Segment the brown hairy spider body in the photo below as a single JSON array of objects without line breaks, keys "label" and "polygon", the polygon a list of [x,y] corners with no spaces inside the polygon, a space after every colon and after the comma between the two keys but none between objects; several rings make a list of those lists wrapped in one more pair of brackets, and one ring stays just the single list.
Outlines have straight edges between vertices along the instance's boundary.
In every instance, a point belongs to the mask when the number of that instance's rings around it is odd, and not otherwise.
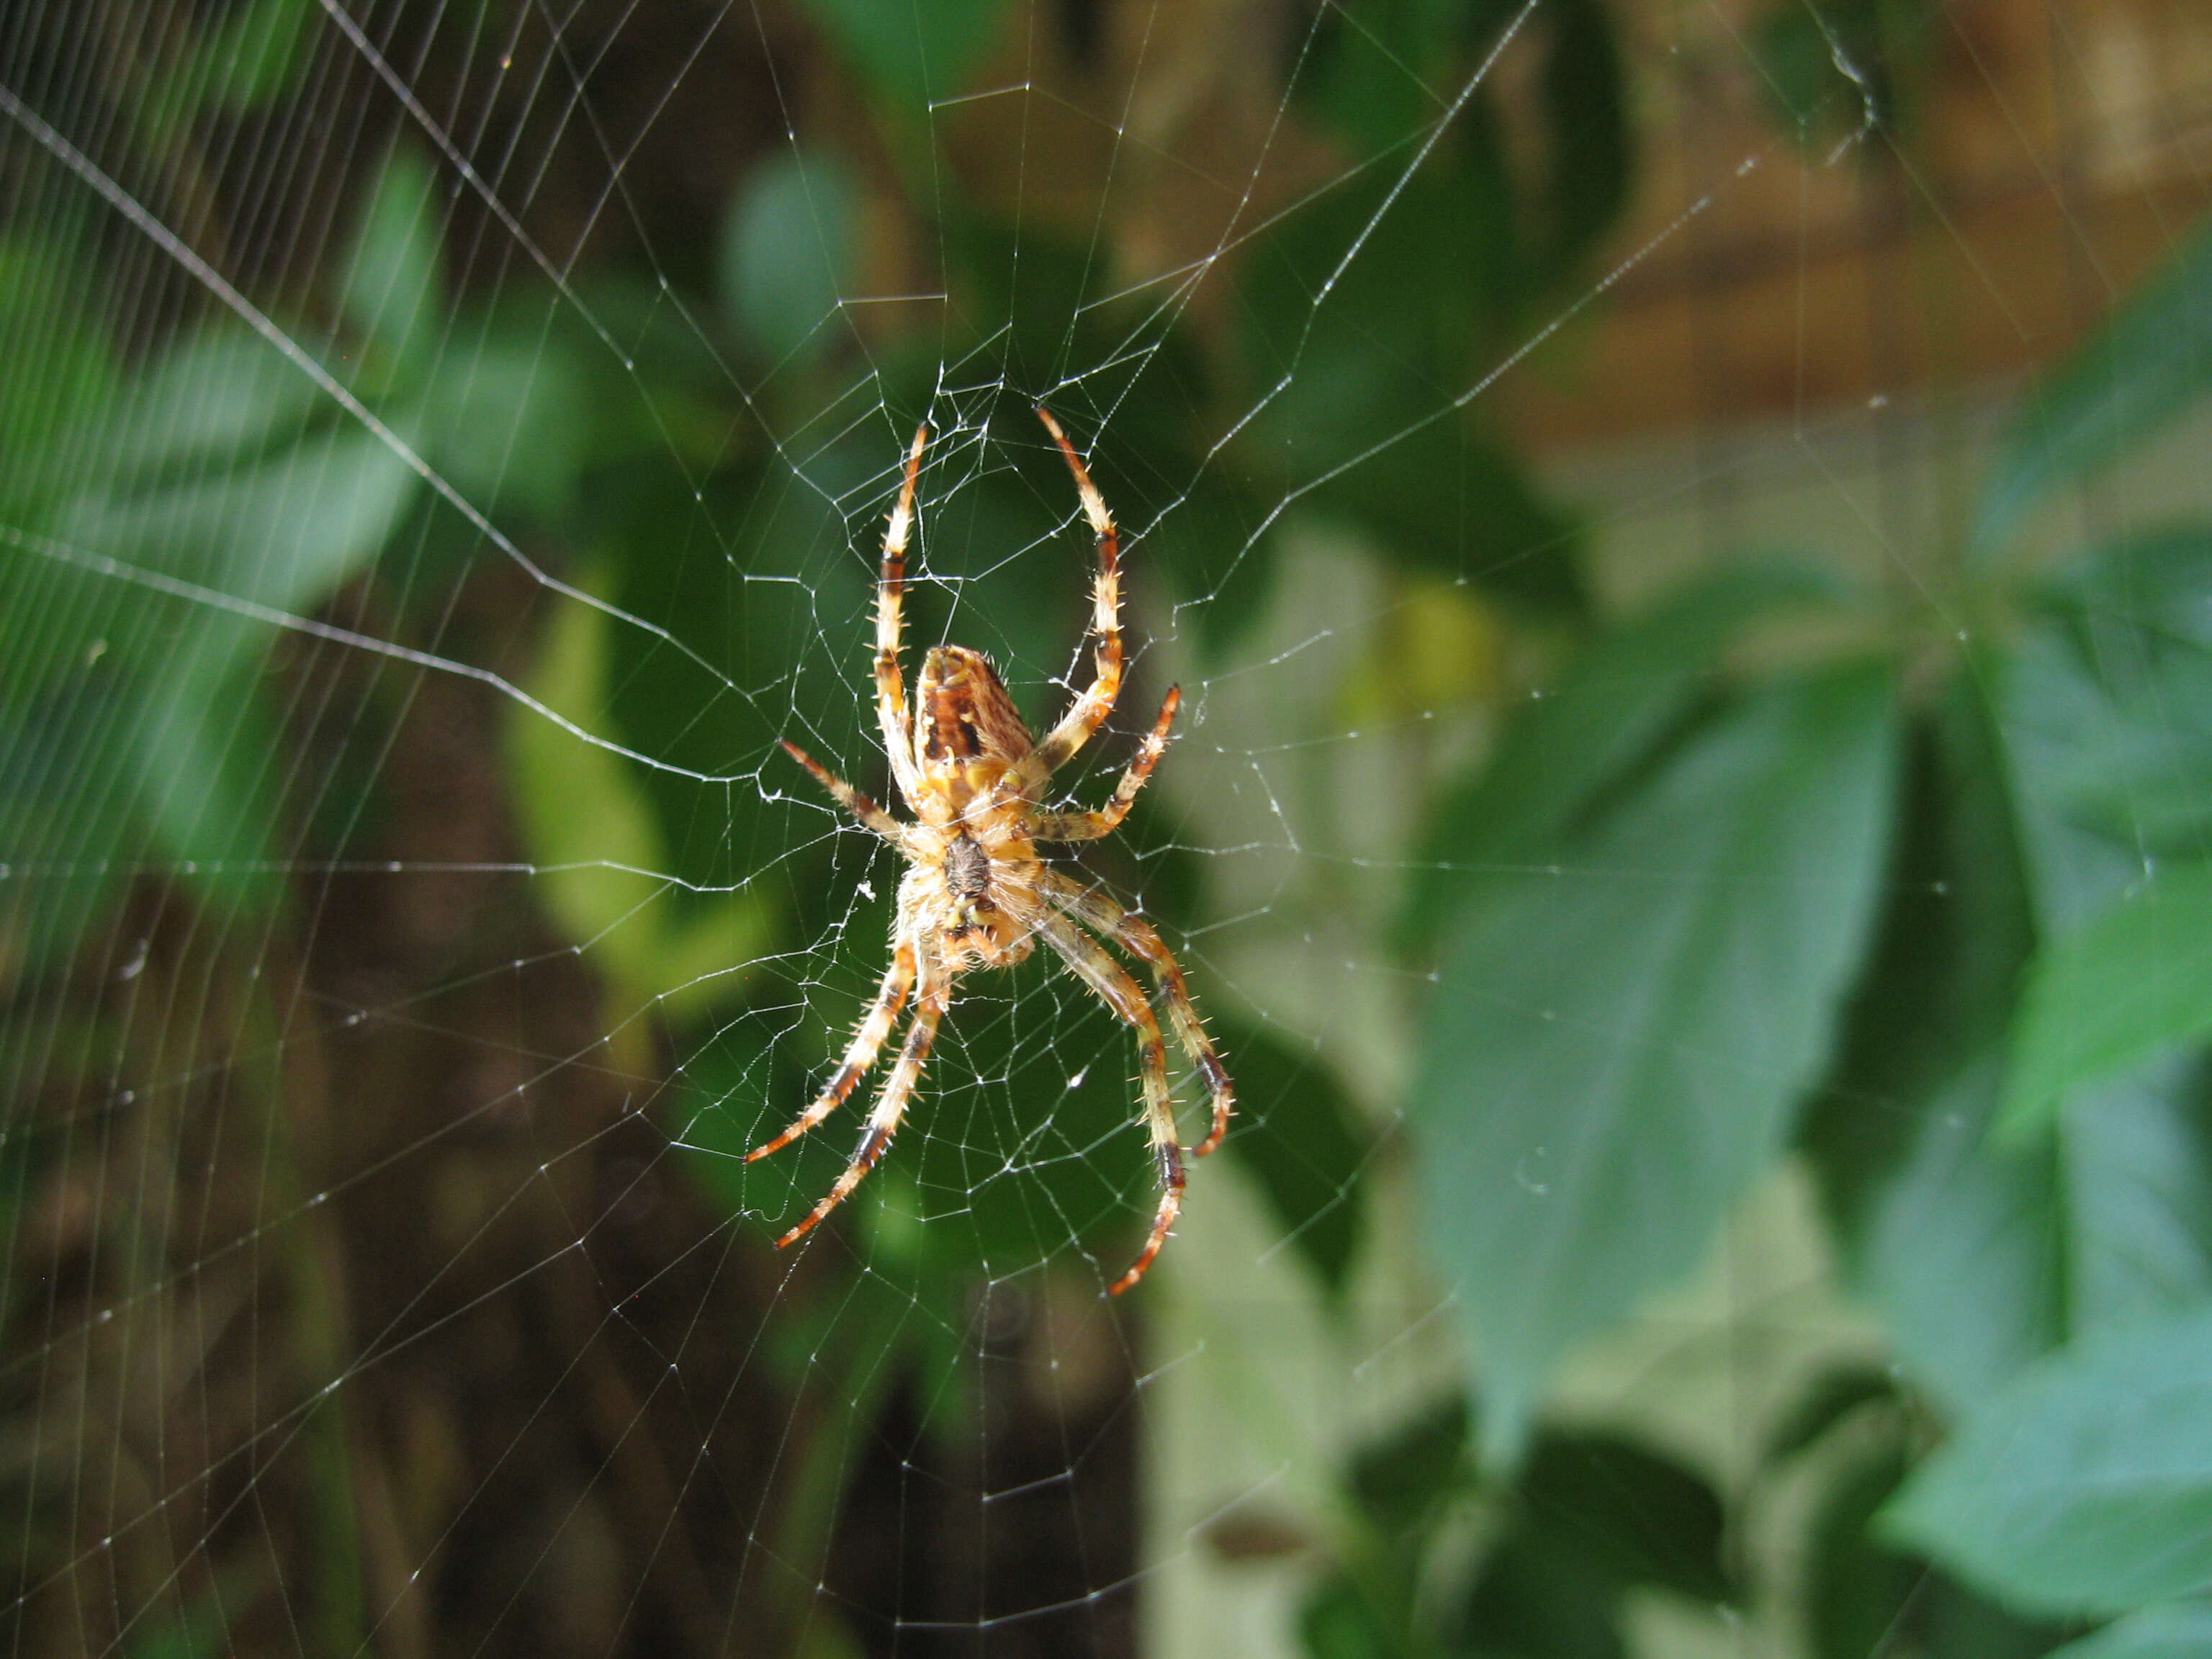
[{"label": "brown hairy spider body", "polygon": [[1042,741],[1033,738],[995,672],[981,653],[951,645],[929,650],[908,710],[899,659],[904,557],[927,425],[916,432],[886,536],[878,586],[875,672],[878,714],[896,785],[917,821],[903,823],[787,741],[782,746],[861,823],[896,846],[911,866],[899,886],[890,966],[842,1063],[816,1101],[780,1134],[747,1155],[748,1162],[775,1152],[830,1116],[875,1060],[910,995],[915,1003],[904,1042],[847,1170],[804,1220],[777,1241],[782,1248],[804,1237],[852,1192],[887,1148],[918,1080],[958,974],[971,966],[1005,967],[1025,961],[1041,939],[1138,1035],[1146,1113],[1162,1195],[1140,1256],[1109,1289],[1118,1296],[1139,1280],[1158,1254],[1178,1212],[1185,1180],[1160,1025],[1144,992],[1101,940],[1109,940],[1150,967],[1175,1035],[1210,1090],[1211,1132],[1194,1150],[1201,1157],[1218,1145],[1234,1107],[1231,1081],[1189,1000],[1180,968],[1149,923],[1042,859],[1036,843],[1097,839],[1116,829],[1164,751],[1180,695],[1171,687],[1155,724],[1103,810],[1049,812],[1041,804],[1051,775],[1080,751],[1112,711],[1121,682],[1117,532],[1087,471],[1051,415],[1037,410],[1073,473],[1099,552],[1091,630],[1097,635],[1094,681]]}]

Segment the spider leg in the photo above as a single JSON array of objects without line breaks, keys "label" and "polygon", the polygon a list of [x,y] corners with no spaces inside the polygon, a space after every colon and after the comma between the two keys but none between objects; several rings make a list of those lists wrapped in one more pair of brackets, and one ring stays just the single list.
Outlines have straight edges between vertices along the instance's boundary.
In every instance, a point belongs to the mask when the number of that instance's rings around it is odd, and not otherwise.
[{"label": "spider leg", "polygon": [[867,1121],[854,1158],[832,1187],[803,1220],[776,1241],[777,1249],[787,1248],[806,1235],[848,1196],[882,1157],[900,1122],[928,1054],[940,1020],[950,1000],[951,981],[927,945],[921,950],[921,985],[902,1049]]},{"label": "spider leg", "polygon": [[840,778],[789,741],[779,740],[782,748],[812,775],[822,786],[860,823],[895,845],[905,844],[905,828],[865,793]]},{"label": "spider leg", "polygon": [[1209,1087],[1212,1121],[1206,1138],[1194,1149],[1194,1156],[1206,1157],[1221,1143],[1235,1107],[1232,1083],[1190,1000],[1181,968],[1154,928],[1103,894],[1085,887],[1062,871],[1046,869],[1038,884],[1048,902],[1119,944],[1147,963],[1159,986],[1177,1038]]},{"label": "spider leg", "polygon": [[915,976],[915,951],[912,941],[902,933],[876,999],[859,1028],[837,1071],[812,1104],[775,1138],[746,1153],[744,1160],[749,1164],[775,1152],[819,1124],[848,1098],[859,1080],[874,1062],[904,1003]]},{"label": "spider leg", "polygon": [[1180,702],[1179,687],[1170,687],[1155,724],[1121,780],[1105,807],[1097,811],[1039,814],[1033,838],[1050,842],[1071,842],[1102,838],[1119,826],[1164,752],[1170,726]]},{"label": "spider leg", "polygon": [[1178,1213],[1186,1180],[1182,1155],[1173,1116],[1163,1034],[1138,984],[1100,943],[1088,936],[1066,915],[1048,910],[1035,923],[1038,935],[1066,962],[1069,968],[1138,1033],[1146,1121],[1162,1192],[1149,1237],[1136,1261],[1109,1288],[1109,1294],[1121,1295],[1139,1282],[1159,1252]]},{"label": "spider leg", "polygon": [[876,650],[873,668],[880,726],[896,785],[912,811],[919,778],[900,663],[905,550],[914,520],[914,503],[920,462],[931,431],[926,422],[917,428],[908,456],[901,492],[890,518],[882,557],[878,591]]},{"label": "spider leg", "polygon": [[1081,750],[1112,710],[1121,683],[1123,653],[1120,628],[1118,537],[1115,524],[1085,466],[1054,418],[1041,406],[1036,413],[1060,448],[1076,481],[1085,513],[1097,538],[1099,568],[1095,586],[1092,630],[1097,636],[1094,683],[1079,695],[1062,720],[1037,745],[1034,755],[1039,777],[1048,775]]}]

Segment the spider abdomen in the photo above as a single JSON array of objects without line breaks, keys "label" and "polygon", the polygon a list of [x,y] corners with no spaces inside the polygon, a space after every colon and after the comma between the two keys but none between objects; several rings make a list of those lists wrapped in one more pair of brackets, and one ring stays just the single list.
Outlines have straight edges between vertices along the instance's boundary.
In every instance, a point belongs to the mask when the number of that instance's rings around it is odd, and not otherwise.
[{"label": "spider abdomen", "polygon": [[929,650],[915,691],[916,757],[923,768],[988,758],[1011,763],[1028,756],[1033,745],[1031,736],[995,671],[980,653],[955,645]]}]

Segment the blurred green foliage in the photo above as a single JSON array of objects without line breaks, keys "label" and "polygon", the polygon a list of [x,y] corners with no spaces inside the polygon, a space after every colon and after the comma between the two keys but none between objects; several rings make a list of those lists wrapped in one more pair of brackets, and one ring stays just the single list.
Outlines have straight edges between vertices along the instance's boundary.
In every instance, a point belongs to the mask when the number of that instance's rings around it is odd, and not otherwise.
[{"label": "blurred green foliage", "polygon": [[[1411,1107],[1424,1138],[1430,1239],[1468,1316],[1491,1455],[1528,1457],[1533,1412],[1559,1358],[1700,1258],[1747,1189],[1795,1141],[1813,1160],[1853,1286],[1882,1314],[1911,1382],[1963,1425],[1960,1438],[1922,1468],[1925,1436],[1859,1447],[1836,1480],[1814,1539],[1820,1651],[1863,1654],[1909,1599],[1928,1596],[1921,1651],[1964,1655],[2045,1651],[2063,1627],[2025,1626],[1930,1577],[1930,1560],[2000,1605],[2043,1616],[2113,1614],[2205,1587],[2194,1543],[2212,1506],[2212,1425],[2191,1353],[2212,1296],[2212,1097],[2203,1048],[2212,993],[2206,938],[2205,724],[2212,708],[2212,524],[2193,520],[2045,561],[2020,550],[2034,508],[2146,443],[2204,390],[2202,319],[2212,312],[2212,227],[2203,225],[2025,405],[1996,454],[1980,506],[1952,547],[1917,550],[1911,590],[1856,590],[1759,569],[1722,574],[1600,635],[1509,729],[1483,775],[1439,806],[1407,932],[1442,963]],[[1831,643],[1810,654],[1759,648],[1778,629]]]},{"label": "blurred green foliage", "polygon": [[[1468,1407],[1455,1398],[1356,1451],[1343,1476],[1348,1516],[1334,1570],[1320,1579],[1302,1611],[1302,1637],[1314,1659],[1407,1659],[1498,1654],[1558,1656],[1559,1659],[1624,1659],[1628,1651],[1623,1599],[1633,1589],[1656,1588],[1711,1607],[1729,1606],[1740,1594],[1724,1556],[1724,1510],[1719,1496],[1695,1473],[1650,1449],[1608,1433],[1559,1430],[1541,1434],[1511,1482],[1485,1481],[1473,1453]],[[1495,1534],[1474,1577],[1440,1595],[1432,1583],[1436,1538],[1455,1517],[1463,1522],[1471,1510],[1484,1514]]]}]

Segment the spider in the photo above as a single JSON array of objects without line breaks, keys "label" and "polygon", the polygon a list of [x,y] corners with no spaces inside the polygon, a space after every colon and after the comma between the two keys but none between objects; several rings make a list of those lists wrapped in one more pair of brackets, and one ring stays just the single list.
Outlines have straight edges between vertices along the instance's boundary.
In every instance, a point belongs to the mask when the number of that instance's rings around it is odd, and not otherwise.
[{"label": "spider", "polygon": [[1176,1037],[1211,1091],[1212,1127],[1195,1155],[1207,1155],[1220,1143],[1234,1106],[1231,1079],[1188,996],[1181,969],[1151,924],[1039,857],[1036,843],[1098,840],[1118,827],[1163,754],[1181,695],[1171,686],[1152,727],[1103,810],[1048,811],[1040,802],[1048,779],[1086,745],[1114,708],[1122,679],[1117,531],[1083,463],[1048,410],[1036,411],[1072,471],[1098,552],[1092,630],[1097,635],[1094,680],[1041,742],[1035,742],[989,662],[977,652],[951,645],[928,650],[908,712],[900,665],[904,556],[928,425],[916,430],[884,545],[877,599],[875,700],[896,786],[917,822],[904,823],[787,740],[781,745],[860,822],[896,848],[910,866],[899,886],[890,966],[839,1066],[815,1101],[778,1135],[745,1155],[748,1163],[775,1152],[823,1121],[850,1095],[885,1042],[910,993],[915,1004],[904,1041],[848,1166],[805,1218],[776,1242],[783,1249],[805,1236],[852,1193],[887,1149],[915,1087],[958,975],[971,966],[1008,967],[1025,960],[1041,939],[1138,1036],[1145,1111],[1161,1194],[1146,1244],[1109,1291],[1117,1296],[1139,1283],[1160,1250],[1180,1208],[1186,1173],[1172,1108],[1162,1029],[1144,992],[1101,941],[1109,939],[1150,967]]}]

